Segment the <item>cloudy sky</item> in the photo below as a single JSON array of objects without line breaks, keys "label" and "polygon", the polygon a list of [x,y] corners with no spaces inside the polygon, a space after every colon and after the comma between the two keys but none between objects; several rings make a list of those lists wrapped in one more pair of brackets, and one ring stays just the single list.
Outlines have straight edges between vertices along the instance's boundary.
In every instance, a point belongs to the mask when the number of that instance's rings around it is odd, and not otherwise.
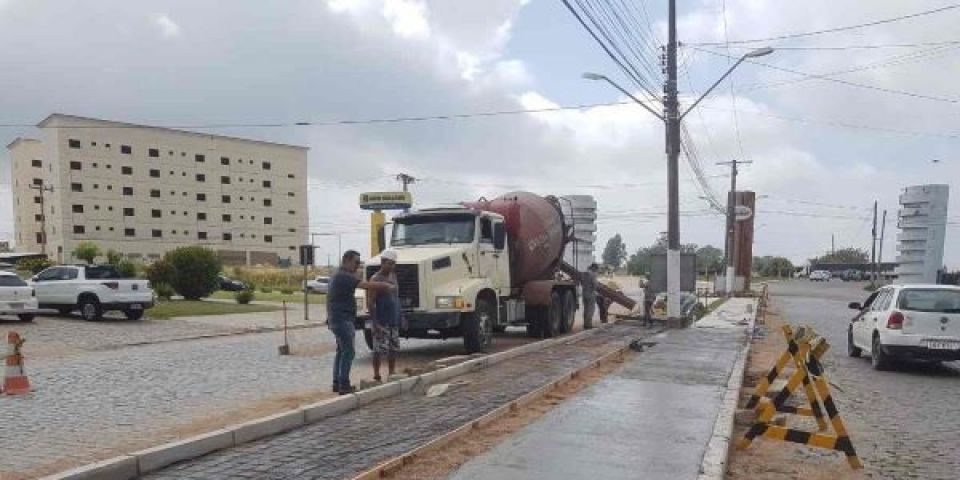
[{"label": "cloudy sky", "polygon": [[[582,71],[600,72],[636,90],[558,0],[303,0],[253,1],[0,0],[0,124],[34,124],[52,112],[161,125],[179,125],[316,122],[500,111],[623,102],[626,98],[607,85],[581,79]],[[954,33],[960,8],[871,27],[767,42],[780,49],[757,64],[745,64],[686,120],[710,187],[722,197],[729,184],[727,169],[714,164],[734,158],[755,162],[742,170],[739,184],[760,194],[755,252],[801,260],[829,250],[832,233],[839,246],[870,247],[869,211],[875,199],[890,212],[888,238],[895,238],[897,195],[903,186],[960,179],[958,116],[960,97],[960,42]],[[396,188],[395,173],[405,172],[422,179],[412,187],[418,205],[448,203],[520,188],[547,194],[595,194],[601,206],[600,239],[621,233],[630,250],[650,244],[666,226],[666,179],[662,124],[636,105],[613,105],[573,110],[436,121],[356,125],[217,129],[213,132],[310,146],[311,232],[344,232],[344,245],[367,248],[363,214],[355,204],[359,192]],[[948,6],[947,1],[857,1],[759,2],[755,0],[680,0],[681,96],[687,105],[726,69],[728,58],[764,44],[738,41],[854,25]],[[686,161],[681,160],[681,240],[686,243],[722,245],[723,217],[709,212]],[[655,43],[665,40],[665,0],[624,0],[592,3],[630,7],[649,41],[637,47],[656,66]],[[0,151],[0,239],[13,238],[9,191],[9,158]],[[946,263],[960,267],[960,251],[948,245],[960,231],[960,213],[953,213],[947,236]],[[4,145],[18,136],[36,136],[36,129],[3,127],[0,132]],[[337,251],[335,241],[327,239],[320,254]],[[951,211],[960,209],[960,192],[954,192]],[[814,79],[776,68],[821,75]],[[885,248],[888,260],[893,256],[893,242]]]}]

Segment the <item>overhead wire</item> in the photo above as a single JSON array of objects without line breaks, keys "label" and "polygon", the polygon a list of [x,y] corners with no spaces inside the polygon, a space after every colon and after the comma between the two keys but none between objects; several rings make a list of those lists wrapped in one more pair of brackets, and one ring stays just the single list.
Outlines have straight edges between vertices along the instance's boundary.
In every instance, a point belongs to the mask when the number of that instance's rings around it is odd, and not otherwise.
[{"label": "overhead wire", "polygon": [[[739,116],[737,110],[737,103],[734,78],[735,72],[731,71],[728,82],[731,97],[732,113],[735,135],[737,141],[738,151],[741,158],[745,157],[739,123]],[[729,68],[733,57],[730,57],[730,52],[728,34],[728,27],[726,5],[726,0],[721,0],[724,37],[724,41],[728,58],[727,63]]]},{"label": "overhead wire", "polygon": [[[775,47],[777,51],[840,51],[870,49],[905,48],[914,48],[934,46],[953,45],[960,45],[960,40],[950,40],[946,41],[925,42],[890,44],[864,44],[842,45],[780,46]],[[752,50],[756,48],[755,46],[745,45],[730,45],[729,48]],[[682,46],[691,45],[695,44],[683,44]]]}]

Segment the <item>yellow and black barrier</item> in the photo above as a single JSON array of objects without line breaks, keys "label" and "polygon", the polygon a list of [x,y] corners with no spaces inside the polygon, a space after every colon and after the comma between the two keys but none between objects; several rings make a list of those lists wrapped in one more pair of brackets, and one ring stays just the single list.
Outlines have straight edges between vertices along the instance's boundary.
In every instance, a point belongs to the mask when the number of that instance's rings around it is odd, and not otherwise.
[{"label": "yellow and black barrier", "polygon": [[[839,451],[845,454],[848,462],[853,469],[861,469],[863,465],[856,453],[833,399],[820,359],[829,347],[827,341],[808,328],[801,326],[795,334],[790,325],[784,325],[783,332],[788,346],[765,377],[761,378],[745,408],[754,408],[758,415],[755,422],[738,443],[738,448],[744,449],[750,446],[754,439],[760,436],[776,440],[791,442]],[[819,431],[815,433],[773,424],[777,412],[815,418]],[[771,386],[788,368],[789,363],[793,363],[793,370],[782,390],[767,397]],[[802,383],[808,406],[786,405],[789,399]]]}]

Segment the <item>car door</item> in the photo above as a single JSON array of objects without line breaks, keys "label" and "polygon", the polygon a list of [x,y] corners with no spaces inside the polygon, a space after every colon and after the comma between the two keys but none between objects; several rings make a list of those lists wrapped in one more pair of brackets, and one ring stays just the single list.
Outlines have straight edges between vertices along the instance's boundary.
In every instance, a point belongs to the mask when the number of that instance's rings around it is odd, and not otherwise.
[{"label": "car door", "polygon": [[55,286],[55,282],[61,275],[61,267],[52,267],[42,271],[33,277],[31,281],[34,287],[37,298],[39,303],[48,305],[56,303],[54,290]]},{"label": "car door", "polygon": [[872,306],[878,296],[881,292],[879,290],[871,293],[863,303],[859,312],[855,315],[851,321],[851,332],[854,340],[854,344],[859,347],[863,345],[862,339],[863,335],[862,330],[870,315]]},{"label": "car door", "polygon": [[863,348],[867,350],[871,350],[873,333],[878,327],[881,318],[885,318],[884,314],[890,302],[893,292],[893,288],[883,288],[880,292],[872,304],[860,329],[857,343]]}]

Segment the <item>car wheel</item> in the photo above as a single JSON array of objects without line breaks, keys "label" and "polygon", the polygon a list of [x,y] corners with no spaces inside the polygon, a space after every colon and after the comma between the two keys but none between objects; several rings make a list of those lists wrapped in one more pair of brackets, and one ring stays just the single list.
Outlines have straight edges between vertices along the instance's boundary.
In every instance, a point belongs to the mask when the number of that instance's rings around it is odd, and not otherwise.
[{"label": "car wheel", "polygon": [[862,353],[862,349],[855,346],[852,333],[852,328],[848,329],[847,344],[847,353],[849,357],[855,358],[859,358]]},{"label": "car wheel", "polygon": [[103,312],[102,307],[96,298],[86,297],[80,301],[79,306],[82,318],[87,321],[98,321],[102,319]]},{"label": "car wheel", "polygon": [[878,335],[874,335],[871,353],[871,362],[874,369],[879,371],[888,370],[892,365],[893,361],[891,357],[883,351],[882,346]]},{"label": "car wheel", "polygon": [[35,316],[34,314],[22,314],[18,315],[18,317],[21,322],[31,322],[34,320]]},{"label": "car wheel", "polygon": [[125,317],[129,320],[140,320],[144,315],[144,309],[138,310],[125,310],[124,313]]},{"label": "car wheel", "polygon": [[495,321],[493,306],[490,301],[479,297],[476,302],[475,311],[464,315],[462,321],[462,329],[465,349],[468,354],[483,352],[487,350],[492,341],[493,325]]}]

